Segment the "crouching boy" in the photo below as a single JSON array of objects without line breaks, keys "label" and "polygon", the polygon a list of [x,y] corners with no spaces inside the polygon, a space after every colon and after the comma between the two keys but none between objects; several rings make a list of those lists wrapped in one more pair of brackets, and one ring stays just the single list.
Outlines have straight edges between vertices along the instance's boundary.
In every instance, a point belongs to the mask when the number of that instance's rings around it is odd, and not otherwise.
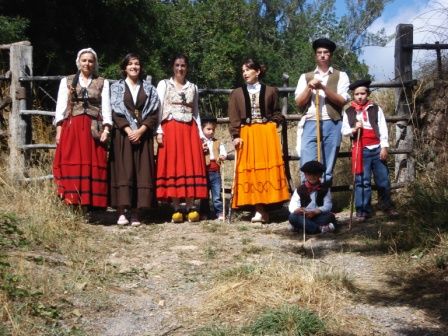
[{"label": "crouching boy", "polygon": [[305,233],[311,234],[331,232],[335,230],[335,215],[331,213],[332,205],[331,193],[328,187],[321,183],[321,177],[326,168],[318,161],[309,161],[302,166],[301,170],[305,176],[305,182],[297,188],[294,192],[289,205],[289,221],[292,226],[294,231],[302,231],[305,221]]}]

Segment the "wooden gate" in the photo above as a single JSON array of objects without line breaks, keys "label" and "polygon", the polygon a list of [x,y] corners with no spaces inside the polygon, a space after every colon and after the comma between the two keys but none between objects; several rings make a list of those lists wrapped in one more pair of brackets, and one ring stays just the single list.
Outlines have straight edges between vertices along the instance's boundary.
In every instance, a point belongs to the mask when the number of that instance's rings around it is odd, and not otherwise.
[{"label": "wooden gate", "polygon": [[[32,67],[32,47],[27,41],[8,45],[0,46],[1,50],[9,50],[10,58],[10,70],[6,76],[1,76],[0,80],[10,81],[10,95],[12,102],[11,114],[9,120],[9,161],[8,170],[11,177],[18,181],[29,181],[26,175],[27,160],[29,156],[29,152],[34,150],[55,148],[55,144],[31,144],[32,129],[31,120],[31,115],[54,116],[54,111],[32,110],[31,86],[35,83],[41,81],[58,81],[64,76],[33,76]],[[395,182],[392,188],[398,188],[403,186],[414,179],[415,171],[412,153],[413,147],[413,123],[414,111],[411,103],[412,87],[418,82],[412,79],[412,49],[436,49],[440,55],[440,49],[448,48],[444,45],[413,45],[413,26],[408,24],[399,24],[396,29],[395,52],[395,81],[382,83],[374,82],[370,87],[377,88],[396,88],[395,97],[395,108],[394,115],[386,117],[387,122],[396,124],[396,136],[394,144],[388,152],[395,156]],[[281,133],[284,157],[288,180],[292,183],[290,163],[301,159],[295,154],[291,152],[295,150],[288,147],[288,138],[297,134],[288,134],[288,124],[299,121],[297,113],[288,114],[288,97],[294,93],[296,87],[290,87],[288,74],[283,74],[283,86],[278,88],[281,96],[282,104],[282,111],[286,119],[282,126]],[[231,93],[231,89],[199,89],[200,96]],[[350,186],[346,185],[333,186],[334,191],[349,190]],[[351,152],[340,152],[338,157],[349,157]],[[219,118],[218,123],[228,123],[228,118]],[[53,176],[49,174],[36,179],[49,179]]]}]

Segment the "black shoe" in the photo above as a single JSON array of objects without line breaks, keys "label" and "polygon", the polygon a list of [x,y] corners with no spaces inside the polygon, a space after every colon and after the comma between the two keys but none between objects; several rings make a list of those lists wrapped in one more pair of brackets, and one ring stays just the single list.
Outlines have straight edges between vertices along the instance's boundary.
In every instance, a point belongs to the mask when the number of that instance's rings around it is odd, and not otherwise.
[{"label": "black shoe", "polygon": [[367,218],[366,213],[362,212],[356,212],[355,219],[356,222],[362,222],[366,221]]}]

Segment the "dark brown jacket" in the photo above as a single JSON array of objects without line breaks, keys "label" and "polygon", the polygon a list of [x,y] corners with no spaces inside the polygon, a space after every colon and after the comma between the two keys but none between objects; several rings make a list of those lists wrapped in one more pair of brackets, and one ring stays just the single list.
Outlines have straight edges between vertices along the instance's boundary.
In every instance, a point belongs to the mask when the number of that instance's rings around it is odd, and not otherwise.
[{"label": "dark brown jacket", "polygon": [[[240,128],[242,124],[251,124],[251,110],[249,94],[247,90],[247,86],[243,84],[243,86],[233,90],[230,96],[228,107],[228,113],[230,124],[229,130],[233,140],[235,138],[240,137]],[[281,113],[278,103],[278,88],[273,87],[262,84],[260,94],[260,110],[262,117],[266,122],[270,121],[274,122],[278,125],[283,121],[284,117]]]}]

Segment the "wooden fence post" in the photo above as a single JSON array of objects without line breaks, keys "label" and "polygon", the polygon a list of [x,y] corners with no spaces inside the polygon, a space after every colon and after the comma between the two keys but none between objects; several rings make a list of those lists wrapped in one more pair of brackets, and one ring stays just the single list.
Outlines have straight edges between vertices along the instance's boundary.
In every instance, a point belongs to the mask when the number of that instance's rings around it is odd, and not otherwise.
[{"label": "wooden fence post", "polygon": [[[413,51],[412,47],[413,41],[413,25],[409,24],[399,24],[396,28],[395,51],[395,80],[404,82],[412,80],[412,63]],[[413,148],[413,129],[411,120],[412,106],[412,91],[410,87],[403,86],[395,90],[395,102],[397,115],[407,117],[410,121],[400,121],[396,123],[395,147],[398,149],[406,149]],[[415,176],[415,166],[413,157],[412,154],[397,154],[395,157],[395,178],[396,182],[411,182]]]},{"label": "wooden fence post", "polygon": [[[288,136],[288,124],[285,117],[285,119],[282,124],[281,133],[282,143],[283,157],[284,161],[286,178],[287,178],[290,192],[294,189],[293,186],[294,186],[291,175],[289,155]],[[288,109],[288,93],[286,93],[282,99],[282,109],[281,111],[283,116],[286,117]],[[289,85],[289,75],[285,73],[282,76],[283,83],[283,87],[287,88]]]},{"label": "wooden fence post", "polygon": [[28,76],[32,76],[32,46],[21,43],[10,45],[10,67],[11,75],[10,96],[12,100],[12,104],[9,122],[9,149],[10,153],[9,158],[9,174],[12,179],[16,180],[24,178],[25,168],[25,157],[21,147],[31,140],[31,126],[29,121],[30,117],[21,117],[20,110],[27,110],[27,97],[29,94],[29,90],[27,90],[27,85],[23,85],[19,80],[20,77]]}]

